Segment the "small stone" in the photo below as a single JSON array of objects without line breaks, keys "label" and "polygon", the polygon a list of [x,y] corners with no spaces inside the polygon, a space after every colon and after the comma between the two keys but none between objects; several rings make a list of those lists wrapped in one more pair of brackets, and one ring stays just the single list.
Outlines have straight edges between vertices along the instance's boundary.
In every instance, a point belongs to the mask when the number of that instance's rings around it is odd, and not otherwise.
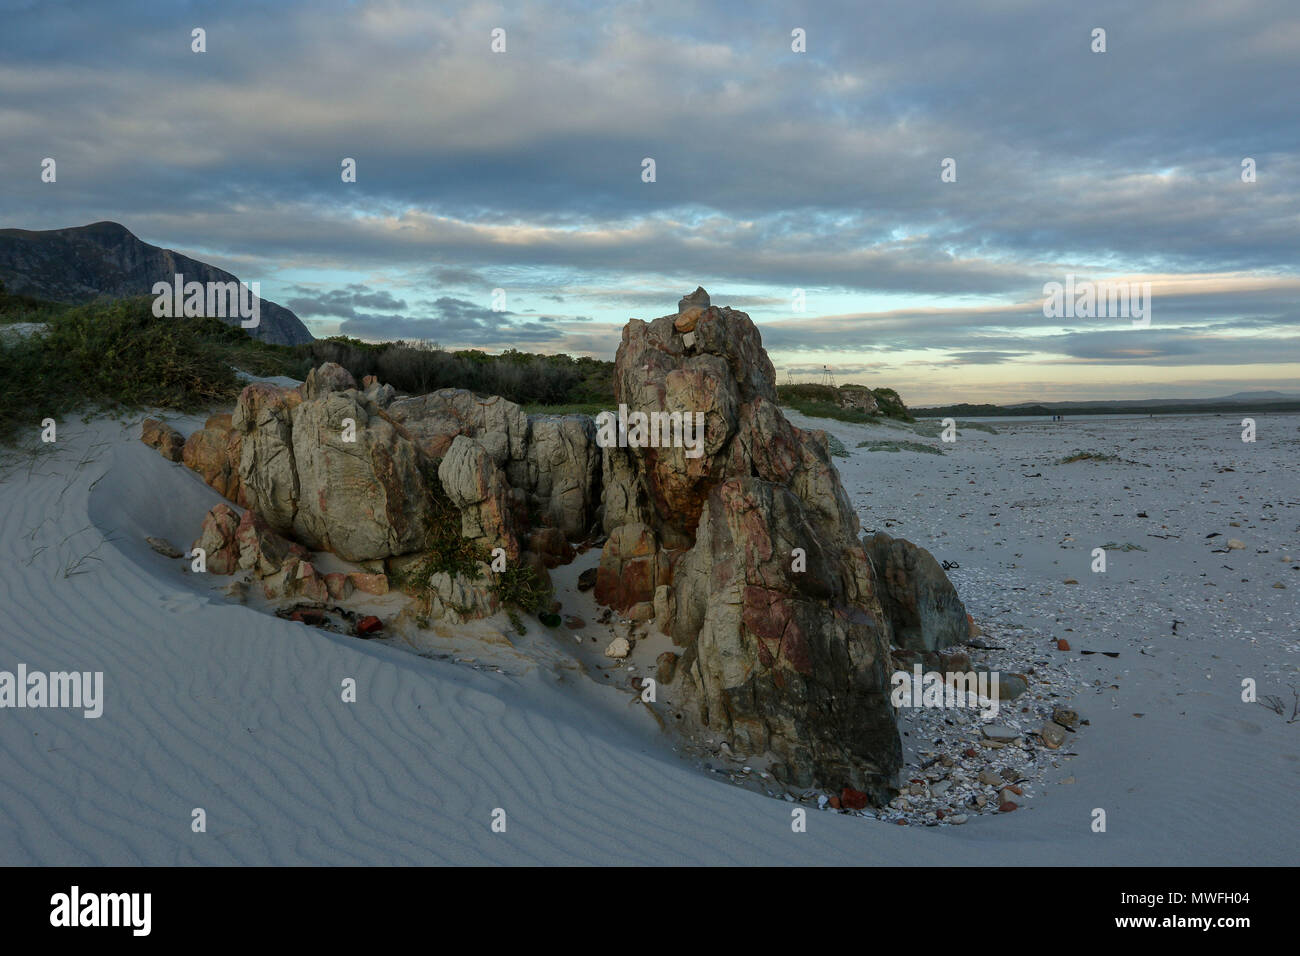
[{"label": "small stone", "polygon": [[1070,646],[1068,641],[1064,639],[1058,639],[1057,643],[1057,647],[1058,651],[1064,651],[1068,652],[1070,650]]},{"label": "small stone", "polygon": [[380,595],[388,594],[389,588],[389,580],[385,574],[379,573],[352,572],[347,575],[349,580],[355,589],[369,594]]},{"label": "small stone", "polygon": [[1019,731],[1004,725],[988,724],[990,725],[984,725],[981,729],[985,738],[996,741],[1007,742],[1014,740],[1021,735]]},{"label": "small stone", "polygon": [[699,307],[689,307],[677,316],[674,322],[674,326],[677,331],[683,333],[690,333],[694,332],[699,320],[705,313],[706,309]]},{"label": "small stone", "polygon": [[968,820],[968,816],[965,814],[955,814],[947,817],[947,822],[953,825],[960,825],[965,824]]},{"label": "small stone", "polygon": [[670,684],[674,679],[679,656],[671,651],[665,651],[658,656],[656,660],[657,669],[656,676],[659,684],[664,685]]},{"label": "small stone", "polygon": [[1069,579],[1065,579],[1063,583],[1067,585],[1076,585],[1079,583],[1076,579],[1070,578]]},{"label": "small stone", "polygon": [[1274,582],[1271,587],[1275,589],[1286,589],[1286,587],[1283,583],[1279,582]]},{"label": "small stone", "polygon": [[855,810],[864,810],[867,806],[868,802],[868,798],[866,793],[845,786],[840,796],[840,804],[845,808]]},{"label": "small stone", "polygon": [[586,626],[586,622],[580,617],[569,615],[564,618],[564,623],[565,627],[571,630],[578,630]]},{"label": "small stone", "polygon": [[980,783],[990,786],[999,787],[1005,783],[1002,778],[991,770],[986,768],[980,772],[978,779]]},{"label": "small stone", "polygon": [[617,637],[608,645],[604,652],[604,656],[614,659],[624,659],[630,654],[631,648],[630,644],[627,638],[621,637]]},{"label": "small stone", "polygon": [[639,602],[631,607],[628,613],[629,619],[639,622],[644,622],[653,620],[655,615],[653,602]]},{"label": "small stone", "polygon": [[1064,727],[1057,723],[1049,721],[1043,725],[1039,732],[1040,738],[1045,747],[1056,750],[1065,742],[1068,732]]},{"label": "small stone", "polygon": [[1233,538],[1228,540],[1227,547],[1231,550],[1244,550],[1246,546],[1245,543],[1238,539]]},{"label": "small stone", "polygon": [[1012,801],[1005,801],[1000,804],[998,808],[999,812],[1005,813],[1014,811],[1018,808],[1018,804]]},{"label": "small stone", "polygon": [[1076,729],[1079,723],[1079,715],[1074,710],[1058,707],[1053,709],[1052,718],[1053,722],[1071,730]]},{"label": "small stone", "polygon": [[374,616],[367,616],[360,619],[356,625],[356,634],[359,636],[365,636],[379,632],[383,629],[383,625],[380,619]]},{"label": "small stone", "polygon": [[839,796],[831,796],[828,801],[830,808],[837,810],[841,809],[841,804]]},{"label": "small stone", "polygon": [[577,584],[579,591],[585,592],[590,590],[595,587],[598,573],[598,568],[594,567],[586,570],[580,573]]},{"label": "small stone", "polygon": [[184,556],[182,552],[173,546],[170,542],[165,539],[151,536],[146,538],[147,542],[154,551],[168,558],[180,558]]}]

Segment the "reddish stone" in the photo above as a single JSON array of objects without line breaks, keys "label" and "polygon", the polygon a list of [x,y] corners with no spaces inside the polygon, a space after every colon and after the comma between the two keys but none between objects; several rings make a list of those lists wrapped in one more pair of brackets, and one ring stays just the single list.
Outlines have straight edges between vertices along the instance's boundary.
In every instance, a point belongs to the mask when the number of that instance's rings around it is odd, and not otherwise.
[{"label": "reddish stone", "polygon": [[169,461],[178,462],[182,460],[182,453],[185,442],[184,436],[170,426],[155,419],[147,418],[142,423],[141,441],[156,450]]},{"label": "reddish stone", "polygon": [[380,619],[374,616],[368,616],[359,620],[356,625],[356,633],[359,635],[367,635],[383,630],[383,625]]},{"label": "reddish stone", "polygon": [[999,805],[999,812],[1012,812],[1018,808],[1018,804],[1012,801],[1005,801]]},{"label": "reddish stone", "polygon": [[312,626],[324,626],[328,620],[325,614],[321,611],[310,609],[300,609],[294,611],[290,616],[290,620]]},{"label": "reddish stone", "polygon": [[868,804],[868,794],[848,787],[844,787],[840,799],[842,806],[848,809],[859,810],[864,810]]},{"label": "reddish stone", "polygon": [[378,595],[388,594],[389,589],[389,582],[387,576],[381,573],[350,572],[347,576],[355,589],[368,593]]},{"label": "reddish stone", "polygon": [[1057,649],[1060,651],[1070,651],[1070,646],[1067,640],[1063,639],[1058,639],[1057,644]]},{"label": "reddish stone", "polygon": [[841,802],[839,796],[831,796],[828,801],[831,808],[837,810],[841,809]]}]

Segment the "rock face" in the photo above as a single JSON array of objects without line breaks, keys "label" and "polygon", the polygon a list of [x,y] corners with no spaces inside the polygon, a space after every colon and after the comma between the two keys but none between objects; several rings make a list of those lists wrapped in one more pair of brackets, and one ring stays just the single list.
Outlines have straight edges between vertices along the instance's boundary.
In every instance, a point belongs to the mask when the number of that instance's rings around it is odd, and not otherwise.
[{"label": "rock face", "polygon": [[674,675],[696,728],[728,739],[736,753],[772,755],[772,772],[783,781],[797,786],[854,787],[884,802],[901,761],[901,749],[888,694],[890,629],[878,598],[871,564],[857,539],[858,523],[830,460],[825,437],[790,426],[776,405],[775,374],[753,322],[742,312],[712,306],[702,288],[681,302],[682,312],[647,323],[633,319],[624,330],[615,368],[615,398],[629,413],[700,415],[704,432],[692,448],[684,441],[664,447],[636,447],[630,425],[621,447],[604,447],[605,527],[609,534],[597,579],[596,598],[625,612],[643,602],[653,602],[655,617],[669,624],[673,641],[684,649]]},{"label": "rock face", "polygon": [[928,551],[905,540],[881,532],[863,540],[863,544],[883,585],[880,590],[882,607],[893,628],[894,642],[904,648],[920,651],[934,651],[966,641],[970,629],[965,608],[939,563]]},{"label": "rock face", "polygon": [[196,431],[185,441],[182,452],[182,463],[202,477],[205,482],[226,498],[242,506],[247,506],[239,476],[239,471],[242,454],[242,434],[233,427],[231,413],[209,416],[203,429]]},{"label": "rock face", "polygon": [[[0,228],[0,278],[11,293],[29,295],[48,300],[77,304],[97,300],[151,295],[155,282],[172,283],[176,274],[183,274],[186,282],[239,282],[233,274],[178,253],[143,242],[119,223],[103,221],[80,227],[41,231]],[[247,331],[254,337],[272,343],[289,345],[313,341],[310,333],[293,312],[263,298],[259,310],[259,325]],[[221,320],[237,327],[241,319],[236,316]]]},{"label": "rock face", "polygon": [[[528,416],[514,403],[453,388],[413,398],[397,398],[392,389],[369,377],[361,390],[346,369],[328,362],[312,371],[297,389],[256,382],[243,389],[232,416],[214,416],[185,443],[185,462],[219,492],[251,510],[270,532],[353,561],[380,561],[428,553],[435,543],[435,527],[453,507],[463,537],[486,554],[498,547],[545,578],[546,568],[572,559],[573,545],[599,525],[601,457],[592,420],[584,416]],[[387,579],[379,586],[364,572],[328,581],[306,561],[284,561],[276,569],[259,568],[268,589],[288,594],[339,594],[345,587],[385,594]],[[496,600],[487,572],[482,577],[428,581],[433,610],[454,622],[495,612]],[[210,517],[209,540],[218,567],[244,567],[226,553],[228,516]],[[161,425],[149,434],[162,443]]]}]

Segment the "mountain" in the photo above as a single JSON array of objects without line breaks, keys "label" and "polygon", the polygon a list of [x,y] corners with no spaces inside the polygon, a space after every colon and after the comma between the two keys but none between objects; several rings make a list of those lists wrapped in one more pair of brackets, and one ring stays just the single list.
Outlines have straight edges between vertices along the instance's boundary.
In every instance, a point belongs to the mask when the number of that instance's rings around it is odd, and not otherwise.
[{"label": "mountain", "polygon": [[[103,221],[80,227],[41,231],[0,228],[0,277],[10,292],[53,301],[78,304],[102,298],[111,299],[151,295],[155,282],[164,281],[172,284],[175,274],[183,274],[186,282],[230,282],[239,280],[228,272],[176,252],[145,243],[119,223]],[[313,336],[292,311],[262,298],[259,325],[248,331],[255,337],[271,343],[288,345],[312,341]],[[224,319],[229,324],[238,324],[238,317]]]}]

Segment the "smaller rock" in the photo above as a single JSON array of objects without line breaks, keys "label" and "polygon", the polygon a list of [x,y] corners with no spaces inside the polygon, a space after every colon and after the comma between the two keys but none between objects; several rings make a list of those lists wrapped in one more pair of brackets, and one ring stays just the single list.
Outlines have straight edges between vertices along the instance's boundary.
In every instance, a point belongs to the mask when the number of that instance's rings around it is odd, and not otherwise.
[{"label": "smaller rock", "polygon": [[1079,716],[1076,711],[1066,708],[1058,707],[1053,709],[1052,718],[1053,722],[1069,729],[1073,730],[1077,728],[1079,721]]},{"label": "smaller rock", "polygon": [[865,810],[868,804],[868,797],[866,793],[845,786],[840,796],[840,803],[844,808],[854,810]]},{"label": "smaller rock", "polygon": [[583,571],[579,575],[577,584],[579,591],[585,592],[591,590],[595,586],[599,569],[596,566]]},{"label": "smaller rock", "polygon": [[1067,585],[1076,585],[1079,583],[1076,579],[1070,578],[1069,579],[1065,579],[1063,583]]},{"label": "smaller rock", "polygon": [[991,770],[986,768],[980,772],[978,779],[980,783],[990,786],[999,787],[1004,785],[1003,779],[997,774]]},{"label": "smaller rock", "polygon": [[657,666],[656,675],[659,684],[664,685],[670,684],[675,676],[678,660],[678,655],[671,651],[665,651],[659,655],[656,662]]},{"label": "smaller rock", "polygon": [[1057,639],[1057,647],[1058,651],[1070,651],[1070,645],[1068,641],[1064,639]]},{"label": "smaller rock", "polygon": [[389,581],[387,576],[381,573],[352,572],[348,574],[348,579],[356,590],[375,595],[383,595],[389,593]]},{"label": "smaller rock", "polygon": [[571,630],[578,630],[584,628],[586,624],[585,620],[577,616],[569,615],[564,618],[564,623],[565,627]]},{"label": "smaller rock", "polygon": [[151,536],[146,538],[147,542],[154,551],[168,558],[180,558],[184,556],[182,552],[165,539]]},{"label": "smaller rock", "polygon": [[655,610],[652,602],[639,602],[631,607],[628,613],[629,619],[639,622],[645,622],[653,620],[655,616]]},{"label": "smaller rock", "polygon": [[183,435],[171,426],[152,418],[146,418],[142,424],[141,441],[159,452],[165,459],[175,462],[182,462],[185,439]]},{"label": "smaller rock", "polygon": [[1015,810],[1018,808],[1018,804],[1013,801],[1006,801],[999,804],[998,808],[999,812],[1007,813]]},{"label": "smaller rock", "polygon": [[353,589],[353,585],[347,574],[339,572],[332,572],[322,575],[330,598],[334,600],[343,600],[350,596]]},{"label": "smaller rock", "polygon": [[710,306],[711,302],[709,295],[702,287],[697,286],[696,290],[688,295],[680,299],[678,305],[678,314],[682,313],[693,307],[706,309]]},{"label": "smaller rock", "polygon": [[1045,746],[1050,749],[1056,750],[1065,742],[1068,732],[1064,727],[1057,723],[1049,721],[1043,725],[1039,732],[1039,736]]},{"label": "smaller rock", "polygon": [[1244,550],[1246,546],[1245,543],[1238,539],[1233,538],[1228,540],[1227,547],[1231,550]]},{"label": "smaller rock", "polygon": [[960,825],[965,824],[968,820],[968,816],[965,814],[955,814],[946,818],[948,823],[954,825]]},{"label": "smaller rock", "polygon": [[1022,734],[1013,728],[1002,725],[988,724],[990,725],[984,725],[981,729],[985,738],[996,741],[1009,742],[1014,740]]},{"label": "smaller rock", "polygon": [[631,648],[629,640],[623,637],[617,637],[608,645],[604,652],[604,656],[614,659],[624,659],[630,654]]},{"label": "smaller rock", "polygon": [[356,625],[356,632],[357,636],[367,636],[378,632],[383,629],[383,625],[380,619],[374,616],[367,616],[360,619]]}]

